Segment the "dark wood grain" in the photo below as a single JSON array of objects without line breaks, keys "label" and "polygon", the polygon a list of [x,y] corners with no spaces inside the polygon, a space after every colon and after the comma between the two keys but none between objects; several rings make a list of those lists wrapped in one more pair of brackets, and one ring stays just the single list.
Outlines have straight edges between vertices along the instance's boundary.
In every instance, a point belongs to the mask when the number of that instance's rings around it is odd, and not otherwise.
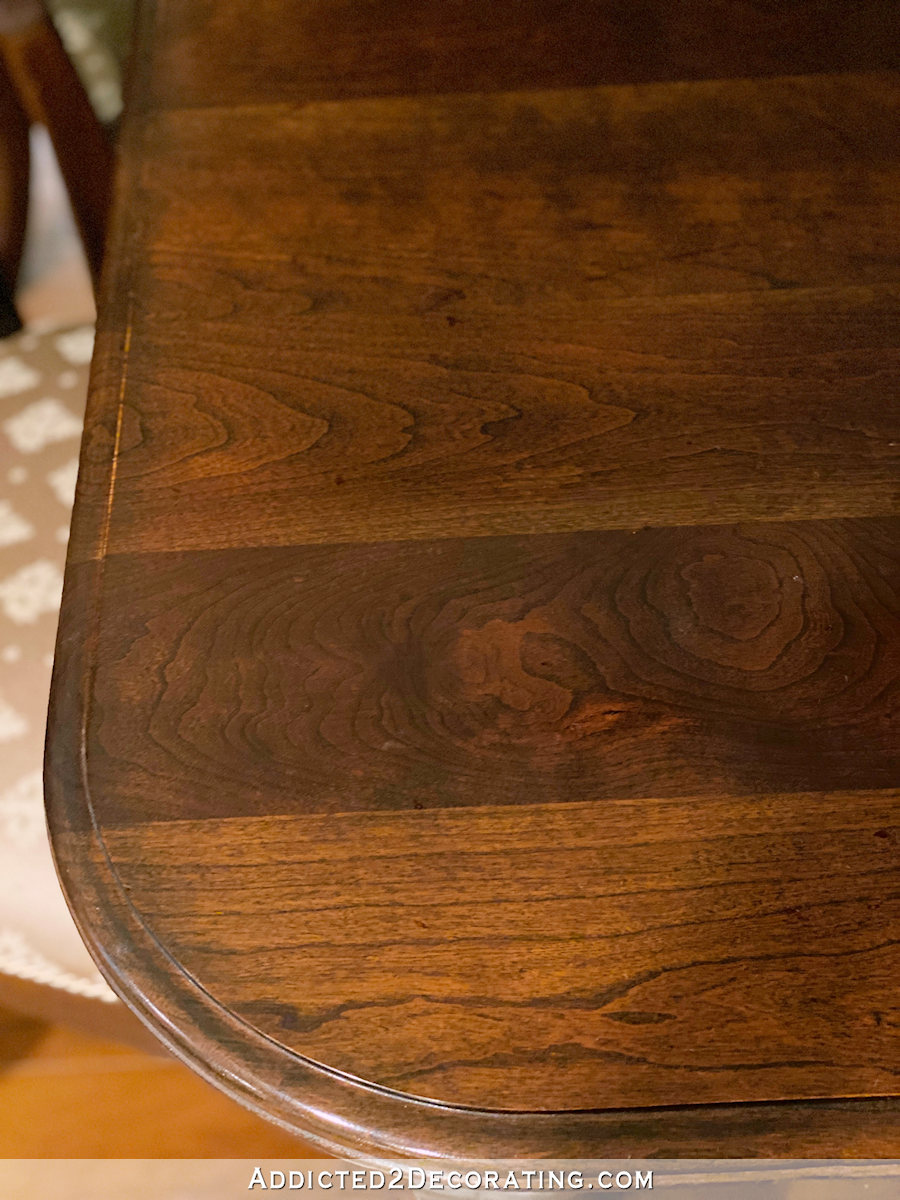
[{"label": "dark wood grain", "polygon": [[145,5],[83,449],[51,708],[46,777],[55,850],[77,921],[112,983],[171,1048],[238,1099],[331,1149],[361,1154],[897,1154],[898,620],[898,148],[886,5],[748,4],[516,6],[360,4],[245,4]]},{"label": "dark wood grain", "polygon": [[483,806],[471,814],[449,811],[163,823],[108,834],[107,850],[136,910],[198,983],[244,1020],[305,1056],[415,1096],[489,1109],[611,1108],[851,1094],[894,1094],[897,1088],[896,1033],[890,1020],[898,956],[889,929],[898,916],[896,798],[861,792],[728,799],[530,805],[518,811]]},{"label": "dark wood grain", "polygon": [[605,798],[890,787],[898,774],[897,680],[900,675],[900,521],[860,520],[292,548],[108,557],[93,692],[96,709],[88,740],[96,816],[107,826],[221,814],[316,812],[598,801]]},{"label": "dark wood grain", "polygon": [[[437,4],[408,0],[383,0],[379,3],[344,0],[205,0],[162,0],[158,5],[159,45],[147,89],[155,107],[201,106],[415,93],[499,91],[525,87],[566,87],[612,83],[753,76],[897,68],[896,13],[890,0],[781,0],[776,5],[760,0],[642,0],[625,4],[607,0],[450,0]],[[216,54],[210,47],[227,47],[227,71]]]},{"label": "dark wood grain", "polygon": [[[114,370],[93,445],[117,443],[117,500],[108,529],[108,548],[124,551],[571,530],[732,520],[863,515],[889,510],[896,498],[899,418],[896,302],[900,256],[895,88],[885,77],[867,76],[371,101],[252,111],[164,114],[141,123],[127,207],[141,212],[146,251],[135,264],[130,303],[115,307],[116,337],[128,336],[126,395]],[[108,449],[101,448],[92,482],[97,524],[105,520]],[[266,184],[250,189],[221,163],[251,161]],[[191,189],[180,185],[185,162],[190,163]]]}]

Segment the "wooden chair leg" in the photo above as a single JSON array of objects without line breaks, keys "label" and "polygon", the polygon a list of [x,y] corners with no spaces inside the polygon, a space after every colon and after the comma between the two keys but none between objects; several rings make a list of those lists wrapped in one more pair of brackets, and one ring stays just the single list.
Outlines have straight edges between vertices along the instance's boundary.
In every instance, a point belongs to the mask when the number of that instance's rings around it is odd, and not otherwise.
[{"label": "wooden chair leg", "polygon": [[11,287],[7,283],[2,273],[0,273],[0,340],[18,331],[22,326],[14,302]]},{"label": "wooden chair leg", "polygon": [[19,103],[16,92],[0,58],[0,337],[6,336],[20,327],[13,301],[13,293],[23,246],[28,205],[29,163],[29,122]]},{"label": "wooden chair leg", "polygon": [[0,49],[9,77],[30,120],[44,124],[49,131],[95,283],[99,278],[113,184],[114,152],[54,27],[38,0],[0,0]]}]

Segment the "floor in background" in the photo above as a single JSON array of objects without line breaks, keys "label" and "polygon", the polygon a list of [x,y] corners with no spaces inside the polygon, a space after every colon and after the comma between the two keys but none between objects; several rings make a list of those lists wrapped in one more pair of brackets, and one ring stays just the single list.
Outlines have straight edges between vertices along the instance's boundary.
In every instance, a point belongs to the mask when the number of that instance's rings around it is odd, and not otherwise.
[{"label": "floor in background", "polygon": [[234,1158],[291,1159],[317,1156],[317,1152],[239,1107],[174,1060],[142,1054],[132,1049],[0,1011],[0,1158]]}]

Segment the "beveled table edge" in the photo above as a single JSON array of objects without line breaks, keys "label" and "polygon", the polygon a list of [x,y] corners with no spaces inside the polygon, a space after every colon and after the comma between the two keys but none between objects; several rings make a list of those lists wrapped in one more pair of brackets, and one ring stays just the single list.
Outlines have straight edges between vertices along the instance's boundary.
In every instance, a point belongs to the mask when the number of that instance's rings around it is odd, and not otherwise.
[{"label": "beveled table edge", "polygon": [[[101,292],[97,350],[92,368],[86,432],[112,418],[105,470],[107,505],[101,526],[89,527],[95,509],[76,500],[50,700],[44,770],[48,823],[57,871],[76,925],[103,975],[123,1001],[172,1054],[238,1103],[329,1153],[382,1164],[395,1158],[630,1157],[895,1157],[900,1154],[900,1097],[844,1098],[562,1112],[517,1112],[446,1106],[358,1080],[286,1049],[227,1010],[172,958],[139,917],[115,871],[94,816],[87,780],[86,737],[109,521],[114,491],[117,445],[131,335],[131,277],[136,253],[131,196],[136,184],[140,120],[125,120],[121,135],[122,162],[118,177]],[[142,112],[150,55],[133,54],[126,112]],[[151,43],[155,0],[139,0],[134,47]]]},{"label": "beveled table edge", "polygon": [[378,1164],[409,1157],[440,1159],[626,1157],[872,1157],[873,1143],[884,1158],[894,1156],[900,1147],[900,1103],[892,1097],[749,1102],[607,1110],[523,1111],[480,1109],[441,1104],[356,1079],[285,1048],[224,1007],[175,961],[139,916],[114,868],[93,810],[87,778],[86,737],[104,559],[68,567],[51,693],[45,760],[45,789],[52,848],[63,890],[81,935],[111,987],[173,1055],[239,1103],[327,1152]]}]

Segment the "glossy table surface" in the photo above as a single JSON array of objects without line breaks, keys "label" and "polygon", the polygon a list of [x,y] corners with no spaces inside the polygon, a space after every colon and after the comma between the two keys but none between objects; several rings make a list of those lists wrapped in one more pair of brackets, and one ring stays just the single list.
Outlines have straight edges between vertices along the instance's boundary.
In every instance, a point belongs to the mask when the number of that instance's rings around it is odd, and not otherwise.
[{"label": "glossy table surface", "polygon": [[900,175],[891,3],[524,3],[158,2],[142,5],[57,652],[46,765],[50,826],[63,882],[82,931],[112,983],[166,1043],[229,1093],[329,1148],[360,1155],[895,1155],[898,1139],[898,542]]}]

